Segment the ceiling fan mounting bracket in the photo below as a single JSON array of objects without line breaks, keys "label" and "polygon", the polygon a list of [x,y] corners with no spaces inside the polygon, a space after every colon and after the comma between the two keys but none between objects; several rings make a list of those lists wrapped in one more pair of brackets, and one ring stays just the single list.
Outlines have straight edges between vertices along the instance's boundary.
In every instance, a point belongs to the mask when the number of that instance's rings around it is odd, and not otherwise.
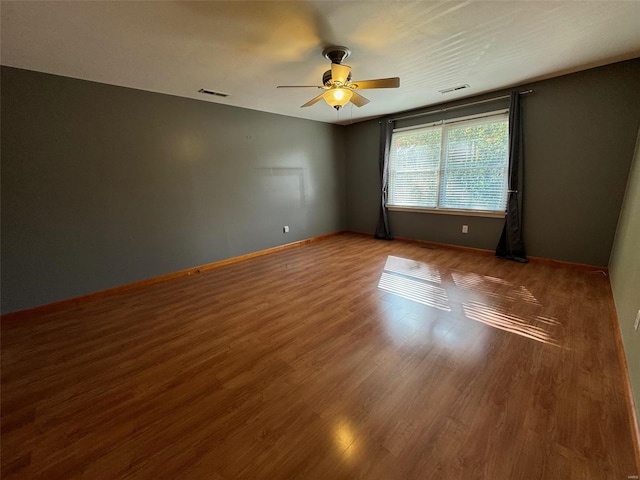
[{"label": "ceiling fan mounting bracket", "polygon": [[351,52],[347,47],[341,46],[331,46],[323,49],[322,55],[333,63],[339,64],[347,58],[348,58]]}]

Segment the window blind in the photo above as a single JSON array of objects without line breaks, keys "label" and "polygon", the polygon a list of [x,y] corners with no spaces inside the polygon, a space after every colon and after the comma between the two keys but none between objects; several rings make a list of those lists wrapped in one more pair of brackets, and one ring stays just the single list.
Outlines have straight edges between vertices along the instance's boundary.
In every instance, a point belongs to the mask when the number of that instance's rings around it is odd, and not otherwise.
[{"label": "window blind", "polygon": [[388,206],[447,210],[504,211],[507,196],[508,146],[508,118],[505,112],[471,120],[450,122],[443,125],[429,126],[394,132],[390,150]]}]

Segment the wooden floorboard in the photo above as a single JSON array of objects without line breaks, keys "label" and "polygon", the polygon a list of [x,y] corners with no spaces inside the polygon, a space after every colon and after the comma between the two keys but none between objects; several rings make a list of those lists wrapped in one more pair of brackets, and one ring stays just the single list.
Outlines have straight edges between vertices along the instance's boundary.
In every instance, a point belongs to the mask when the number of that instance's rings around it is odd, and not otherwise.
[{"label": "wooden floorboard", "polygon": [[481,254],[371,239],[346,233],[292,250],[285,250],[202,273],[148,285],[15,321],[2,319],[2,479],[153,479],[157,478],[248,479],[613,479],[638,476],[607,278],[604,274],[539,263],[519,264]]}]

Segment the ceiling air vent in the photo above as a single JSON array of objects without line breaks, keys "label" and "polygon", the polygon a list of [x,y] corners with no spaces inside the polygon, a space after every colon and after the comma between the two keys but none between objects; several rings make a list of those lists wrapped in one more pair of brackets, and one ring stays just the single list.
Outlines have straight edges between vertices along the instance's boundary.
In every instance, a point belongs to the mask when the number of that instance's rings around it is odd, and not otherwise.
[{"label": "ceiling air vent", "polygon": [[224,98],[229,96],[229,94],[218,92],[203,88],[199,90],[199,93],[221,97],[223,97]]},{"label": "ceiling air vent", "polygon": [[445,89],[438,91],[442,94],[445,94],[461,90],[465,89],[470,88],[470,85],[466,84],[462,84],[464,85],[460,85],[453,87]]}]

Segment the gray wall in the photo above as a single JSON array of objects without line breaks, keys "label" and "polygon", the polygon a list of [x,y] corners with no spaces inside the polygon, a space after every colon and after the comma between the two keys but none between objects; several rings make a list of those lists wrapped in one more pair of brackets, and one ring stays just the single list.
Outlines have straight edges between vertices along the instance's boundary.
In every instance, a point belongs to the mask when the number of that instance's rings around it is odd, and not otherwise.
[{"label": "gray wall", "polygon": [[[367,232],[374,232],[379,206],[378,149],[379,124],[376,120],[340,127],[215,104],[3,67],[1,80],[2,160],[2,248],[1,296],[3,313],[43,304],[347,228]],[[525,241],[529,255],[607,266],[640,120],[640,59],[522,86],[536,91],[523,99],[526,166],[524,218]],[[394,235],[482,248],[493,249],[502,229],[502,220],[416,213],[390,212]],[[460,234],[460,225],[469,224],[470,234]],[[290,225],[291,234],[282,234],[282,225]]]},{"label": "gray wall", "polygon": [[609,267],[611,281],[615,303],[634,396],[637,418],[640,419],[640,332],[635,332],[633,328],[636,316],[640,310],[640,156],[640,131],[639,133],[632,168],[617,229]]},{"label": "gray wall", "polygon": [[[1,292],[3,313],[40,305],[339,230],[345,229],[344,146],[343,127],[159,94],[4,67],[1,72],[2,170]],[[282,234],[283,225],[290,225],[290,234]]]},{"label": "gray wall", "polygon": [[[521,86],[520,90],[534,88],[535,92],[522,98],[525,145],[525,172],[523,226],[525,246],[529,255],[581,263],[607,266],[640,121],[640,58],[591,70]],[[347,162],[347,228],[369,233],[375,230],[379,206],[378,151],[379,126],[377,119],[348,127],[346,140]],[[390,212],[391,232],[397,236],[489,249],[494,249],[502,230],[503,220],[498,219],[418,213]],[[495,107],[486,105],[456,111],[459,116]],[[506,93],[497,93],[463,100],[469,102]],[[469,224],[469,234],[461,234],[461,224]]]}]

